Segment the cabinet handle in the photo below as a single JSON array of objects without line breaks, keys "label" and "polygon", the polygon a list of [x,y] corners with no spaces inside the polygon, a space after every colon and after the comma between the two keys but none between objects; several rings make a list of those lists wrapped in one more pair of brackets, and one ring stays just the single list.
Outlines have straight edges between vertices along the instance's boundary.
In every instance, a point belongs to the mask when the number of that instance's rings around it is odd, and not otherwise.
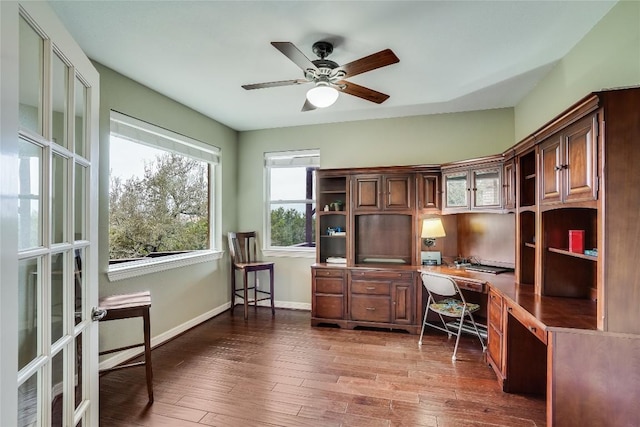
[{"label": "cabinet handle", "polygon": [[555,171],[558,171],[563,169],[563,165],[556,165],[554,168]]},{"label": "cabinet handle", "polygon": [[371,311],[375,311],[375,307],[367,307],[366,310]]},{"label": "cabinet handle", "polygon": [[512,311],[512,307],[508,307],[507,310],[510,314]]},{"label": "cabinet handle", "polygon": [[537,331],[537,328],[532,326],[531,327],[530,325],[529,330],[534,333]]}]

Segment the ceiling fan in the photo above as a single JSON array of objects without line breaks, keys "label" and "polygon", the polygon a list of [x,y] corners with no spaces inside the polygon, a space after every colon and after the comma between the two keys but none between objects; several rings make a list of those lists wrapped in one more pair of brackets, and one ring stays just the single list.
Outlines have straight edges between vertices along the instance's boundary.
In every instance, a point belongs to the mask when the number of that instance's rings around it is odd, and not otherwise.
[{"label": "ceiling fan", "polygon": [[350,82],[344,79],[369,71],[399,62],[398,58],[389,48],[341,66],[326,57],[333,52],[333,45],[326,41],[319,41],[313,44],[312,49],[319,59],[309,60],[292,42],[271,42],[271,44],[303,70],[304,78],[298,79],[252,84],[241,86],[246,90],[313,83],[314,87],[307,92],[307,97],[301,111],[307,111],[330,106],[337,100],[338,92],[346,93],[379,104],[388,99],[389,95]]}]

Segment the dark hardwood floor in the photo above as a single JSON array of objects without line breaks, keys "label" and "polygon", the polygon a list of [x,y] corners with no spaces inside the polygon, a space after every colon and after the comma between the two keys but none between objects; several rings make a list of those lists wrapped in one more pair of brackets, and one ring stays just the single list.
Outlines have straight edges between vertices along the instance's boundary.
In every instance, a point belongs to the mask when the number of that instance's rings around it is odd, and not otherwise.
[{"label": "dark hardwood floor", "polygon": [[256,313],[251,308],[249,320],[245,323],[240,309],[233,318],[225,312],[152,351],[155,403],[148,405],[143,367],[111,372],[100,377],[100,420],[103,427],[136,426],[323,426],[545,426],[545,398],[508,394],[501,392],[493,371],[484,362],[480,345],[474,337],[462,336],[456,363],[451,362],[454,341],[436,331],[426,331],[422,349],[417,346],[418,336],[383,330],[349,330],[310,326],[310,312],[278,309],[273,320],[269,309],[260,307]]}]

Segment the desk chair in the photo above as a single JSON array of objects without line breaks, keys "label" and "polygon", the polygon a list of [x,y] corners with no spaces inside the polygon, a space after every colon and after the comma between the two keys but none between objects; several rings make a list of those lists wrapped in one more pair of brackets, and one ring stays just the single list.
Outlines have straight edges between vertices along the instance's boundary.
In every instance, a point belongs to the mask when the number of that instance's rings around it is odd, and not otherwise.
[{"label": "desk chair", "polygon": [[[248,320],[249,290],[254,290],[253,304],[257,309],[257,302],[270,299],[271,305],[272,315],[275,315],[274,296],[274,262],[265,262],[257,260],[257,243],[256,232],[228,232],[228,241],[231,259],[231,316],[234,312],[236,297],[242,298],[244,305],[244,319]],[[269,291],[258,289],[257,275],[259,271],[268,271],[270,280],[269,287]],[[236,288],[236,270],[242,271],[243,277],[243,284],[242,288]],[[249,272],[253,272],[253,284],[250,286],[248,279]]]},{"label": "desk chair", "polygon": [[[428,299],[424,316],[419,342],[420,347],[426,325],[447,333],[449,338],[453,335],[457,336],[452,360],[455,361],[461,332],[469,331],[478,337],[482,346],[484,352],[486,349],[482,336],[476,324],[472,313],[476,311],[481,307],[477,304],[467,303],[456,282],[451,278],[447,276],[424,272],[421,276],[423,284],[428,293]],[[426,320],[430,311],[437,313],[442,323],[442,326],[430,323]],[[443,316],[448,318],[457,319],[457,322],[447,324]],[[463,324],[465,328],[463,331]]]}]

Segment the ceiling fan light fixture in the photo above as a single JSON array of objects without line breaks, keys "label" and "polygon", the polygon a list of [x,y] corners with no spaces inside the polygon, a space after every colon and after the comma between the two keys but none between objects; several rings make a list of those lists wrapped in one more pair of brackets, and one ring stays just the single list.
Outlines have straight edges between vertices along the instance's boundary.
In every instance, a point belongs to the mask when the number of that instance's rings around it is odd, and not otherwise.
[{"label": "ceiling fan light fixture", "polygon": [[338,98],[339,94],[338,90],[332,87],[324,82],[319,82],[317,85],[309,90],[306,95],[307,100],[313,105],[318,108],[325,108],[330,106],[334,104]]}]

